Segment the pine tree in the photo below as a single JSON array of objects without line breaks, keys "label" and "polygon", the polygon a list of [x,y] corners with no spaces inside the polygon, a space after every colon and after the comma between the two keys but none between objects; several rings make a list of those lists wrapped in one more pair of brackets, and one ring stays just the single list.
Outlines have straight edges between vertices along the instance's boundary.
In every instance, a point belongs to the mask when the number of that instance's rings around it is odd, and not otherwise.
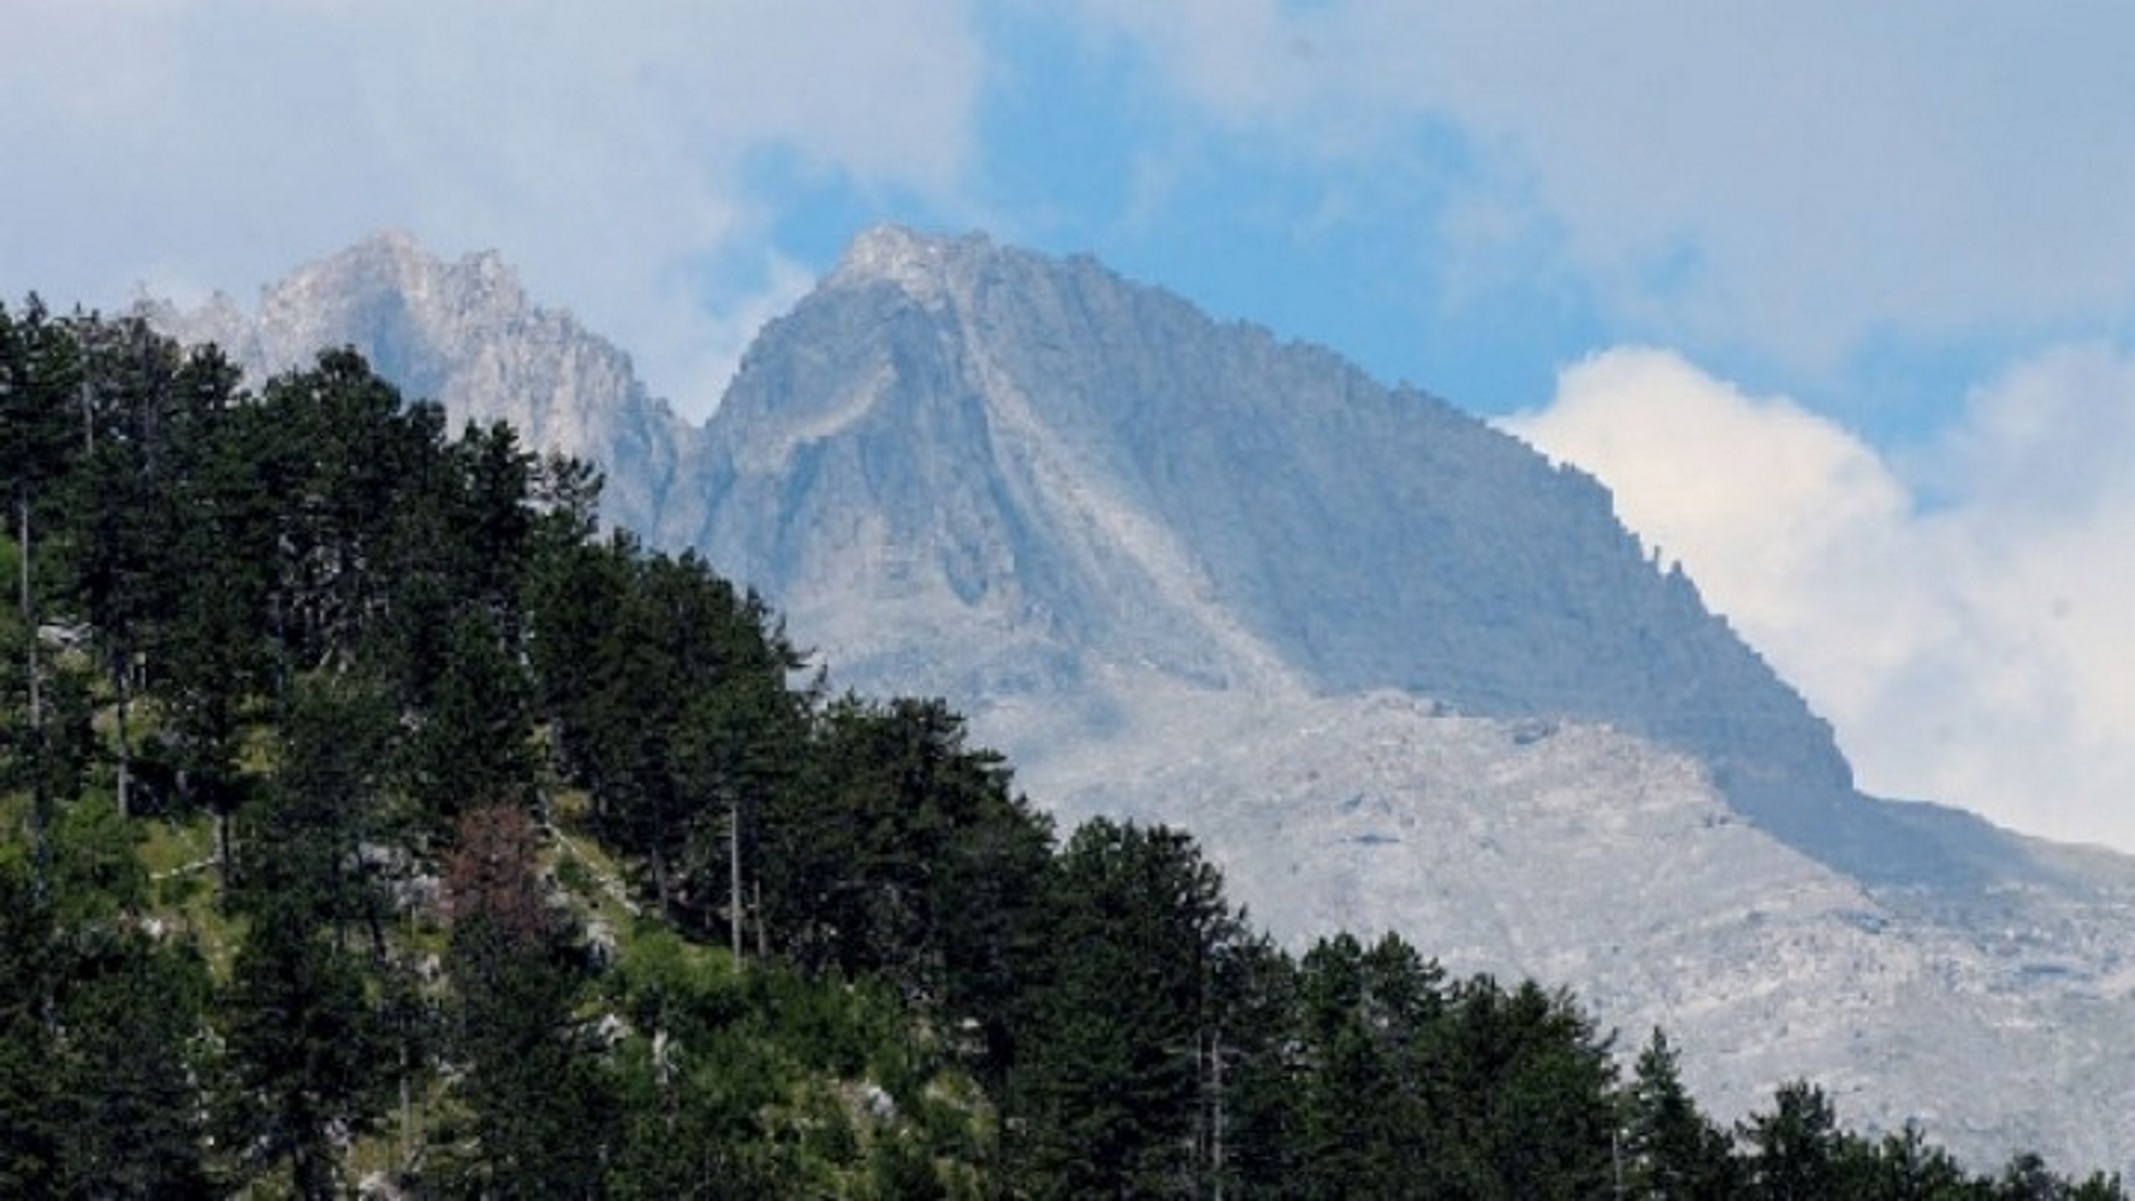
[{"label": "pine tree", "polygon": [[1844,1140],[1833,1106],[1822,1089],[1804,1080],[1784,1082],[1775,1092],[1773,1110],[1750,1115],[1740,1133],[1748,1148],[1748,1181],[1752,1195],[1774,1201],[1806,1201],[1838,1195]]},{"label": "pine tree", "polygon": [[1909,1120],[1899,1131],[1886,1134],[1879,1142],[1851,1136],[1844,1141],[1840,1174],[1846,1194],[1868,1201],[1964,1201],[1984,1198],[1991,1190],[1986,1182],[1970,1177],[1947,1151],[1928,1143],[1919,1125]]},{"label": "pine tree", "polygon": [[385,900],[364,847],[376,822],[390,716],[359,680],[310,678],[299,685],[282,732],[281,760],[255,815],[257,845],[242,897],[250,930],[236,957],[223,1006],[232,1082],[225,1126],[256,1168],[286,1159],[295,1189],[306,1197],[332,1196],[336,1187],[336,1135],[364,1129],[381,1114],[401,1057],[389,1003],[394,992],[381,926]]},{"label": "pine tree", "polygon": [[437,834],[452,830],[462,815],[493,806],[531,806],[539,768],[532,736],[531,687],[525,673],[505,643],[491,611],[471,607],[451,623],[430,693],[400,758],[407,790],[424,826]]},{"label": "pine tree", "polygon": [[30,1197],[59,1193],[62,1130],[55,1118],[57,1082],[51,1068],[58,1048],[54,1008],[58,989],[54,923],[49,899],[39,895],[29,865],[15,854],[16,845],[0,846],[0,1195]]},{"label": "pine tree", "polygon": [[52,483],[64,476],[78,423],[81,376],[79,349],[67,327],[53,319],[33,294],[17,319],[0,307],[0,486],[8,493],[16,558],[24,712],[19,739],[32,791],[33,880],[40,895],[48,886],[52,808],[45,763],[47,735],[40,650],[44,620],[38,577],[39,532]]},{"label": "pine tree", "polygon": [[1680,1079],[1677,1051],[1657,1026],[1637,1059],[1626,1095],[1626,1112],[1621,1151],[1623,1176],[1633,1196],[1654,1198],[1726,1198],[1736,1194],[1730,1139],[1701,1113]]},{"label": "pine tree", "polygon": [[1459,1172],[1458,1190],[1521,1197],[1581,1197],[1602,1195],[1613,1188],[1616,1139],[1615,1068],[1607,1039],[1567,993],[1549,991],[1528,980],[1508,990],[1486,975],[1456,985],[1436,1049],[1442,1074],[1437,1123],[1455,1134],[1449,1149]]},{"label": "pine tree", "polygon": [[85,620],[111,694],[116,761],[115,796],[122,815],[136,811],[132,706],[140,686],[142,655],[152,649],[161,620],[171,610],[182,566],[168,558],[174,532],[166,441],[191,368],[176,344],[157,335],[138,319],[109,322],[86,320],[73,325],[84,351],[85,401],[83,447],[65,484],[66,599]]},{"label": "pine tree", "polygon": [[1011,1108],[1020,1129],[1009,1148],[1021,1181],[1048,1196],[1189,1194],[1208,1172],[1196,1135],[1204,1098],[1202,1053],[1221,1024],[1228,999],[1208,987],[1245,935],[1242,922],[1223,897],[1220,875],[1183,833],[1100,820],[1079,827],[1063,850],[1056,876],[1054,968],[1035,1001],[1032,1027],[1010,1084]]},{"label": "pine tree", "polygon": [[1391,934],[1369,949],[1345,933],[1320,941],[1300,962],[1300,1177],[1308,1196],[1400,1196],[1406,1190],[1434,1187],[1445,1178],[1452,1145],[1448,1133],[1435,1127],[1433,1041],[1446,1009],[1441,970]]},{"label": "pine tree", "polygon": [[188,945],[161,945],[138,933],[130,932],[90,943],[72,971],[59,1015],[65,1036],[50,1067],[56,1079],[55,1116],[62,1126],[58,1174],[68,1195],[151,1199],[207,1197],[213,1194],[203,1156],[200,1074],[207,1065],[199,1043],[211,984],[204,960]]},{"label": "pine tree", "polygon": [[231,983],[220,1004],[225,1020],[223,1035],[231,1071],[221,1133],[248,1171],[259,1172],[285,1161],[294,1190],[306,1199],[338,1196],[338,1136],[369,1127],[386,1106],[396,1057],[385,1016],[367,986],[362,961],[294,900],[276,898],[254,908],[252,930],[236,956]]},{"label": "pine tree", "polygon": [[445,864],[444,896],[453,924],[447,967],[459,1000],[451,1050],[464,1067],[461,1094],[472,1106],[474,1146],[458,1182],[470,1191],[503,1196],[586,1196],[598,1192],[612,1103],[592,1038],[573,1012],[581,989],[574,935],[561,913],[549,905],[537,875],[535,830],[523,811],[505,805],[470,810],[459,822],[456,848]]}]

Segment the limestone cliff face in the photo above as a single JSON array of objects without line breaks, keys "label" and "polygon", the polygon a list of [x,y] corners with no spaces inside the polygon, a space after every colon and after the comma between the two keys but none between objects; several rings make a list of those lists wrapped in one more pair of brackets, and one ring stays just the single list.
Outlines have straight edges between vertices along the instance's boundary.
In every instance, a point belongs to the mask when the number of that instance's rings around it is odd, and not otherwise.
[{"label": "limestone cliff face", "polygon": [[825,283],[754,345],[658,527],[663,542],[694,545],[789,609],[847,677],[868,685],[943,691],[978,709],[1003,696],[1074,689],[1097,666],[1147,666],[1216,687],[1265,687],[1273,680],[1318,693],[1397,688],[1476,715],[1558,717],[1609,723],[1698,755],[1748,814],[1812,853],[1893,877],[1955,869],[1853,801],[1848,770],[1825,724],[1700,600],[1691,582],[1644,559],[1601,486],[1426,394],[1380,386],[1329,352],[1209,319],[1175,296],[1127,282],[1089,260],[1055,260],[973,238],[941,239],[881,228],[862,235]]}]

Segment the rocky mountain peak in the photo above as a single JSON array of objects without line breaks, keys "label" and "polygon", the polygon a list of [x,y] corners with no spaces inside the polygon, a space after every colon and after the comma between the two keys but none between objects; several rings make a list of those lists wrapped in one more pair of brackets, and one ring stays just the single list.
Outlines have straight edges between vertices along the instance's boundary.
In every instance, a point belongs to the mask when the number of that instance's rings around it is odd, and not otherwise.
[{"label": "rocky mountain peak", "polygon": [[150,301],[140,307],[151,323],[187,342],[214,342],[223,347],[254,383],[309,362],[321,348],[353,344],[410,399],[442,403],[450,425],[504,421],[531,447],[578,456],[601,467],[609,478],[603,506],[611,521],[639,529],[654,529],[678,458],[686,452],[695,432],[639,383],[626,352],[589,332],[569,312],[535,305],[528,297],[517,272],[495,251],[477,251],[450,262],[429,253],[410,233],[380,233],[297,270],[263,290],[253,312],[221,295],[190,311]]},{"label": "rocky mountain peak", "polygon": [[530,304],[516,272],[494,251],[473,252],[450,264],[426,252],[411,235],[398,231],[381,234],[300,270],[263,294],[258,320],[262,326],[298,344],[354,329],[388,331],[392,347],[420,359],[422,347],[443,347],[526,325],[576,325],[567,316],[543,311]]},{"label": "rocky mountain peak", "polygon": [[999,252],[984,234],[945,236],[922,233],[900,226],[883,223],[869,228],[856,235],[823,285],[829,288],[849,288],[881,283],[891,284],[928,307],[938,307],[959,292],[968,292],[970,278],[976,265]]}]

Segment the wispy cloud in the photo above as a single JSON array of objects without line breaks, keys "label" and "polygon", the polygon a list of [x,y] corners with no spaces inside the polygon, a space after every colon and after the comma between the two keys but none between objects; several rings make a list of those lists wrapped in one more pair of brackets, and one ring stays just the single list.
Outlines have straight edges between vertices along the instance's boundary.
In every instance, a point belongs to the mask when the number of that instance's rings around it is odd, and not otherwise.
[{"label": "wispy cloud", "polygon": [[1958,802],[2023,830],[2135,848],[2135,647],[2124,621],[2135,608],[2135,473],[2135,360],[2095,345],[2049,350],[1968,397],[1963,419],[1935,444],[1895,462],[1783,397],[1753,397],[1666,351],[1615,349],[1566,370],[1551,406],[1505,423],[1549,453],[1590,469],[1612,488],[1623,520],[1669,557],[1681,559],[1707,595],[1836,726],[1868,790]]},{"label": "wispy cloud", "polygon": [[734,348],[704,344],[718,313],[791,292],[785,264],[767,240],[772,201],[749,187],[750,156],[774,149],[810,170],[864,187],[950,194],[974,155],[974,106],[985,64],[959,3],[736,0],[706,5],[303,0],[118,0],[110,5],[27,0],[11,9],[0,47],[0,161],[8,164],[7,220],[0,223],[0,281],[12,288],[77,280],[90,294],[52,299],[120,304],[139,282],[158,289],[251,288],[382,227],[409,228],[441,253],[500,247],[521,267],[533,293],[570,305],[594,326],[630,345],[657,388],[697,387]]},{"label": "wispy cloud", "polygon": [[[1440,162],[1442,135],[1419,136],[1420,127],[1456,129],[1467,146],[1457,182],[1467,207],[1546,215],[1533,229],[1601,297],[1619,334],[1764,357],[1812,374],[1834,370],[1871,335],[1965,338],[1992,324],[2124,335],[2135,318],[2135,125],[2113,117],[2135,103],[2121,48],[2135,35],[2135,14],[2105,5],[2018,9],[1990,4],[1748,4],[1700,13],[1660,2],[1573,6],[1352,0],[1304,5],[1258,0],[1153,5],[1084,0],[1083,20],[1143,48],[1148,69],[1171,80],[1171,95],[1217,122],[1267,139],[1301,164],[1345,153],[1391,164],[1419,154]],[[1528,256],[1513,254],[1507,269],[1533,270]]]}]

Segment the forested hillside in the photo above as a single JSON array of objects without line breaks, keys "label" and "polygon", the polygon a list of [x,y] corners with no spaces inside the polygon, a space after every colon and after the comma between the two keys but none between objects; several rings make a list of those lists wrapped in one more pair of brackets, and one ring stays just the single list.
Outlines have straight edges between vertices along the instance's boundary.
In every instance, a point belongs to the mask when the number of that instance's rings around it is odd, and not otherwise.
[{"label": "forested hillside", "polygon": [[1920,1131],[1852,1133],[1814,1084],[1788,1084],[1737,1130],[1715,1127],[1678,1084],[1676,1051],[1657,1031],[1630,1057],[1566,995],[1537,984],[1449,978],[1417,943],[1332,937],[1295,956],[1258,934],[1186,832],[1094,821],[1060,838],[942,702],[833,695],[763,602],[694,556],[657,554],[593,520],[599,482],[583,464],[528,454],[505,425],[448,430],[438,407],[407,402],[346,350],[248,392],[213,348],[185,350],[134,322],[53,316],[33,301],[0,313],[0,564],[15,593],[0,630],[0,1194],[12,1196],[489,1196],[2118,1197],[2118,1179],[2065,1180],[2027,1156],[1981,1176],[1933,1148]]}]

